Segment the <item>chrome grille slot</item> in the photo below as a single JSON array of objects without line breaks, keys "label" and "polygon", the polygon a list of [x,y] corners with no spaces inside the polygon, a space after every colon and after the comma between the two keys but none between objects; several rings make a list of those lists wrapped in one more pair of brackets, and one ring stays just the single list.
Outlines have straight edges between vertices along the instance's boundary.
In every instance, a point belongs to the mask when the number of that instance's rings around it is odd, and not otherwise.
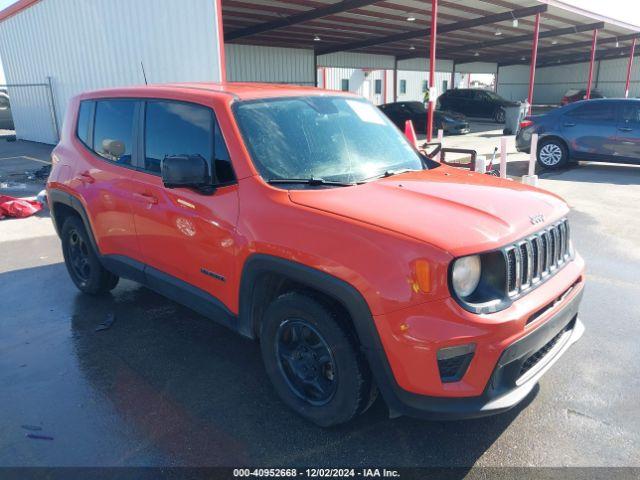
[{"label": "chrome grille slot", "polygon": [[562,265],[569,259],[569,228],[567,220],[563,220],[538,232],[526,239],[503,248],[507,267],[507,291],[510,297],[516,297],[531,289],[557,272]]}]

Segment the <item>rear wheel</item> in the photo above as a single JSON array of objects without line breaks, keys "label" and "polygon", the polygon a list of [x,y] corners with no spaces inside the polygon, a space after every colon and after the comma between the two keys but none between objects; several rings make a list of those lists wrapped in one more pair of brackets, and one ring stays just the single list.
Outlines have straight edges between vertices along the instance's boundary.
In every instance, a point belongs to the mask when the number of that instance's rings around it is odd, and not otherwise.
[{"label": "rear wheel", "polygon": [[538,146],[537,161],[540,166],[547,169],[557,169],[566,166],[568,162],[568,152],[566,147],[563,142],[558,139],[552,139],[543,140]]},{"label": "rear wheel", "polygon": [[63,255],[67,269],[71,278],[79,290],[85,293],[92,294],[105,293],[115,288],[120,278],[106,270],[101,264],[91,244],[83,223],[78,217],[72,216],[65,221],[61,232]]},{"label": "rear wheel", "polygon": [[333,310],[309,296],[295,292],[279,296],[265,311],[261,332],[261,347],[263,359],[267,373],[281,399],[300,415],[321,426],[326,427],[346,422],[365,410],[372,402],[376,393],[368,366],[353,337]]}]

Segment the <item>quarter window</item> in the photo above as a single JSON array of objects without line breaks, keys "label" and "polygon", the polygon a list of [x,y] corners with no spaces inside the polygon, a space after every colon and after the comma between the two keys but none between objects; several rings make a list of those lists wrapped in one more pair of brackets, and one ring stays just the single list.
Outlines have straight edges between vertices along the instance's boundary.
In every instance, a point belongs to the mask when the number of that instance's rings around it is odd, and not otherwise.
[{"label": "quarter window", "polygon": [[89,142],[89,138],[91,115],[94,104],[94,102],[90,101],[82,101],[80,105],[78,116],[77,129],[77,136],[85,145],[90,146]]},{"label": "quarter window", "polygon": [[130,100],[106,100],[96,102],[93,150],[102,157],[113,162],[124,165],[132,165],[133,134],[133,126],[135,114],[136,101]]}]

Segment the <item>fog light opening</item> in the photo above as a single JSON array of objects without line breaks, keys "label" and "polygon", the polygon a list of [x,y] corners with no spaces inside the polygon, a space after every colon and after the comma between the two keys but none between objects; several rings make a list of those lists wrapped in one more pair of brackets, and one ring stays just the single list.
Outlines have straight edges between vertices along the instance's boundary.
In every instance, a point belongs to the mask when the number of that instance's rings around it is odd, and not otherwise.
[{"label": "fog light opening", "polygon": [[443,383],[455,382],[461,380],[466,372],[475,352],[476,344],[471,344],[443,348],[437,351],[437,359],[440,376]]}]

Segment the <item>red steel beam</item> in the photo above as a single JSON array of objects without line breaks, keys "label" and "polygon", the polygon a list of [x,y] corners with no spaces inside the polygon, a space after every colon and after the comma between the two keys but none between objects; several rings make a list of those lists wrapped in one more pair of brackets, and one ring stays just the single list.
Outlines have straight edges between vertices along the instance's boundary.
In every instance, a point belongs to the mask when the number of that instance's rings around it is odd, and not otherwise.
[{"label": "red steel beam", "polygon": [[540,14],[538,13],[535,18],[532,49],[531,54],[529,85],[528,95],[529,113],[531,115],[532,110],[534,87],[536,66],[539,35],[540,19]]},{"label": "red steel beam", "polygon": [[[429,80],[428,88],[433,91],[432,88],[435,83],[436,46],[437,42],[437,30],[438,0],[431,0],[431,18],[430,41]],[[427,133],[426,131],[427,142],[432,142],[432,137],[435,99],[429,94],[427,121]]]},{"label": "red steel beam", "polygon": [[589,68],[588,78],[586,94],[586,99],[590,99],[592,83],[593,70],[594,66],[597,43],[598,29],[594,29],[591,48],[591,52]]},{"label": "red steel beam", "polygon": [[631,48],[628,64],[626,80],[625,91],[625,98],[628,98],[629,93],[631,76],[636,43],[636,38],[633,38]]}]

